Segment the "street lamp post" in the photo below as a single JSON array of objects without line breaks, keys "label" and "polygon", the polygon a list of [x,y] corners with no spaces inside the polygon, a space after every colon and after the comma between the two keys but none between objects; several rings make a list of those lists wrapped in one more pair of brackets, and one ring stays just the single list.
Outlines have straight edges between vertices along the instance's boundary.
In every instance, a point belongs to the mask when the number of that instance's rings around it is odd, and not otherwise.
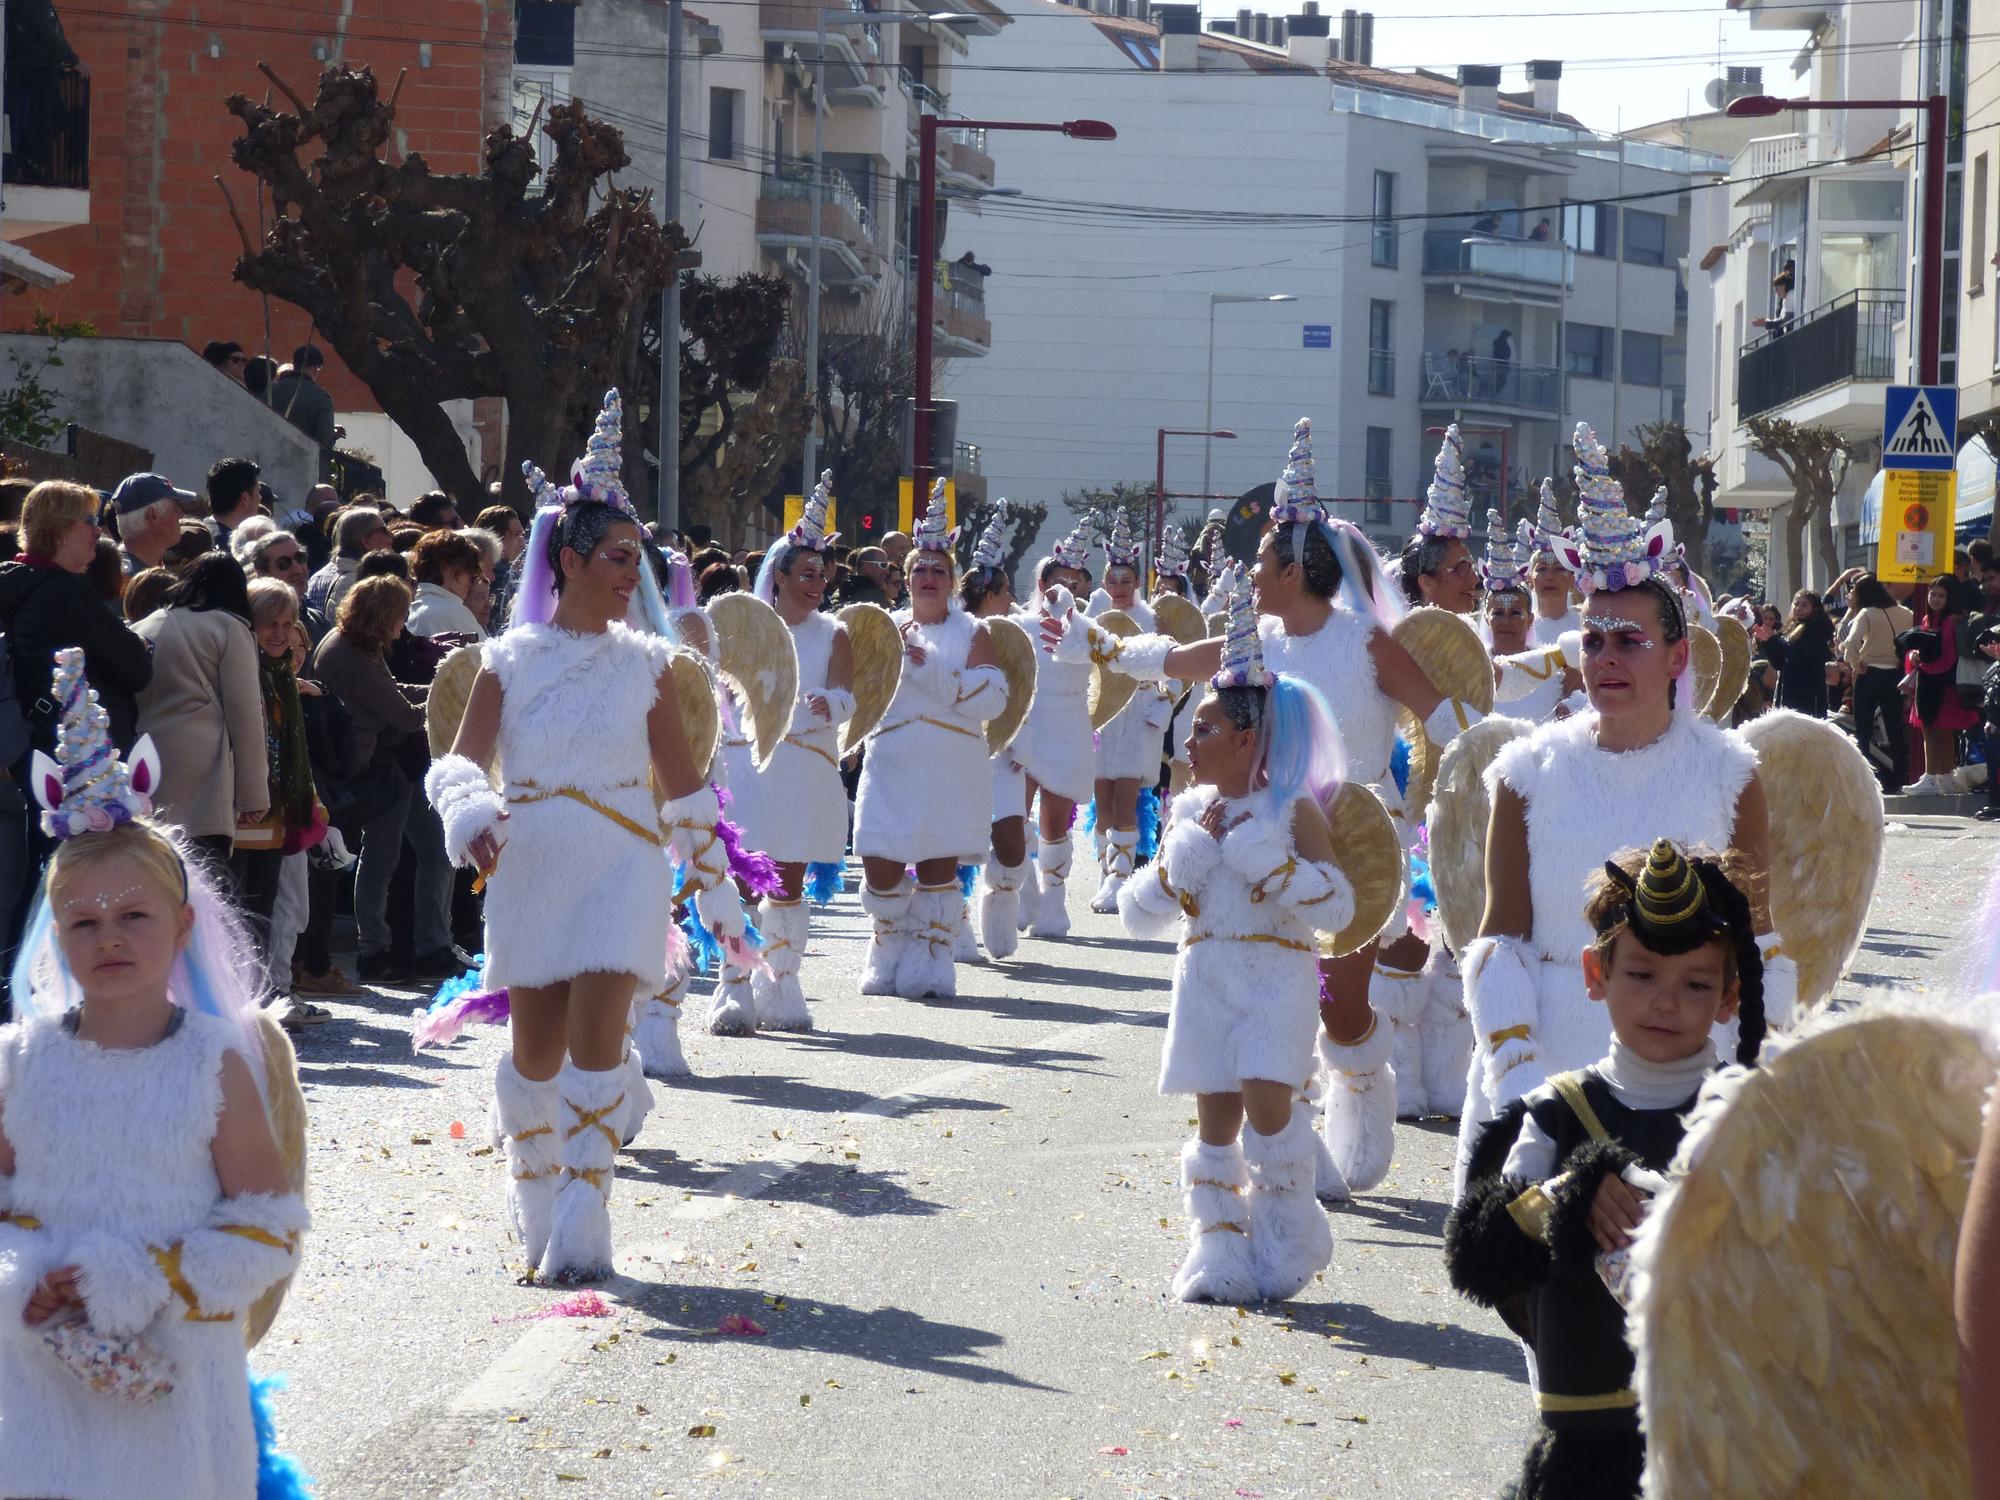
[{"label": "street lamp post", "polygon": [[[1268,303],[1288,303],[1298,300],[1290,294],[1273,294],[1265,295],[1210,292],[1209,296],[1204,424],[1212,428],[1215,420],[1213,408],[1214,380],[1215,308],[1220,305]],[[1204,441],[1202,492],[1206,495],[1212,491],[1212,444]]]},{"label": "street lamp post", "polygon": [[825,110],[825,60],[828,27],[861,24],[896,25],[908,21],[949,22],[963,18],[957,12],[905,13],[862,11],[846,6],[818,10],[814,81],[814,132],[810,194],[805,366],[809,402],[809,419],[803,447],[802,493],[810,493],[816,479],[819,415],[819,385],[818,351],[821,289],[820,258],[824,175],[823,142]]},{"label": "street lamp post", "polygon": [[[936,266],[936,151],[940,117],[926,113],[920,120],[918,200],[917,294],[913,404],[912,504],[917,514],[925,504],[930,475],[931,418]],[[979,120],[952,120],[948,128],[959,130],[1058,132],[1072,139],[1099,141],[1116,140],[1116,130],[1108,123],[1091,119],[1077,119],[1057,123]]]},{"label": "street lamp post", "polygon": [[1725,112],[1731,118],[1765,118],[1790,110],[1920,110],[1925,118],[1921,152],[1923,251],[1920,267],[1917,359],[1920,384],[1936,384],[1939,374],[1943,293],[1943,241],[1948,103],[1946,95],[1934,93],[1922,99],[1786,100],[1763,94],[1731,101]]},{"label": "street lamp post", "polygon": [[[1206,450],[1208,440],[1216,439],[1233,440],[1238,436],[1234,431],[1225,429],[1176,429],[1161,427],[1156,431],[1156,511],[1150,539],[1155,561],[1164,545],[1164,534],[1166,499],[1165,482],[1165,442],[1169,436],[1197,436],[1203,438]],[[1202,498],[1208,499],[1208,484],[1205,476]],[[1247,298],[1243,300],[1267,300],[1260,298]]]}]

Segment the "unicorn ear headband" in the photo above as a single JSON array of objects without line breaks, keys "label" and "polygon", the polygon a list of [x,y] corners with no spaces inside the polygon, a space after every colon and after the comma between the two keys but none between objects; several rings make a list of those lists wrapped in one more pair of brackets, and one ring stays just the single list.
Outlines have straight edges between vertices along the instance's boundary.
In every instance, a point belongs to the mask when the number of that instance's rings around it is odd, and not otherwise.
[{"label": "unicorn ear headband", "polygon": [[129,758],[122,759],[108,736],[108,716],[84,676],[84,653],[80,647],[67,647],[55,652],[54,694],[61,716],[54,759],[36,749],[31,758],[30,780],[35,797],[44,810],[40,823],[45,833],[59,841],[90,832],[105,832],[151,813],[160,773],[157,751],[150,736],[140,736]]},{"label": "unicorn ear headband", "polygon": [[1671,523],[1663,518],[1651,524],[1627,512],[1622,486],[1609,475],[1606,450],[1587,423],[1578,422],[1573,440],[1577,462],[1574,472],[1579,496],[1578,521],[1574,534],[1553,538],[1553,550],[1564,567],[1576,575],[1582,589],[1616,591],[1636,587],[1662,570],[1671,558],[1673,539]]}]

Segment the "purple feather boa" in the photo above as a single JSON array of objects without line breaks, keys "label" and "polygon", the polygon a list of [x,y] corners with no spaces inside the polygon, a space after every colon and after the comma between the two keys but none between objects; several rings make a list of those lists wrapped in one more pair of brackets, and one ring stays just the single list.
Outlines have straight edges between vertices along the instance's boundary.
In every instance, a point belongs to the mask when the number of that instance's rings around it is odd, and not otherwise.
[{"label": "purple feather boa", "polygon": [[[726,818],[718,818],[717,833],[725,848],[731,873],[752,895],[760,898],[779,893],[782,889],[782,881],[776,862],[766,854],[744,848],[740,829]],[[716,784],[715,790],[720,808],[726,810],[731,800],[728,790]]]},{"label": "purple feather boa", "polygon": [[442,1007],[418,1014],[412,1036],[413,1050],[431,1046],[441,1046],[455,1039],[467,1026],[477,1023],[505,1024],[511,1017],[510,993],[506,988],[497,990],[465,994],[455,998]]}]

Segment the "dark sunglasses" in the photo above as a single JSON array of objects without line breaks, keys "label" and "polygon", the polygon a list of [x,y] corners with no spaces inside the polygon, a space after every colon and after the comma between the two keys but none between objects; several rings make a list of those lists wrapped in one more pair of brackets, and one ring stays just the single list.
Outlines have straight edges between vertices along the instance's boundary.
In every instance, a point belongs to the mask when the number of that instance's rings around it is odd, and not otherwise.
[{"label": "dark sunglasses", "polygon": [[302,554],[296,552],[271,559],[270,566],[275,570],[288,570],[306,567],[306,560]]}]

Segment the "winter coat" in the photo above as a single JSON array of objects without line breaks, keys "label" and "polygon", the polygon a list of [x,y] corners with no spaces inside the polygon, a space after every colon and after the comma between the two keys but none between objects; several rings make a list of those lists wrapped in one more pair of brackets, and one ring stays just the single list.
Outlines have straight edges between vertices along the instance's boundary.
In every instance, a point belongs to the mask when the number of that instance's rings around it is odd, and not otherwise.
[{"label": "winter coat", "polygon": [[161,790],[157,802],[161,813],[194,837],[234,836],[239,814],[267,810],[270,803],[266,730],[256,644],[248,623],[228,611],[166,608],[139,622],[133,629],[154,647],[154,676],[139,698],[139,729],[153,736],[161,757]]},{"label": "winter coat", "polygon": [[60,716],[53,712],[35,713],[36,704],[51,701],[55,652],[63,647],[80,646],[85,652],[85,675],[107,714],[111,739],[123,752],[137,736],[137,696],[153,676],[154,666],[146,642],[125,625],[102,601],[83,576],[52,567],[12,562],[0,565],[0,631],[5,633],[19,703],[31,720],[34,747],[52,753]]}]

